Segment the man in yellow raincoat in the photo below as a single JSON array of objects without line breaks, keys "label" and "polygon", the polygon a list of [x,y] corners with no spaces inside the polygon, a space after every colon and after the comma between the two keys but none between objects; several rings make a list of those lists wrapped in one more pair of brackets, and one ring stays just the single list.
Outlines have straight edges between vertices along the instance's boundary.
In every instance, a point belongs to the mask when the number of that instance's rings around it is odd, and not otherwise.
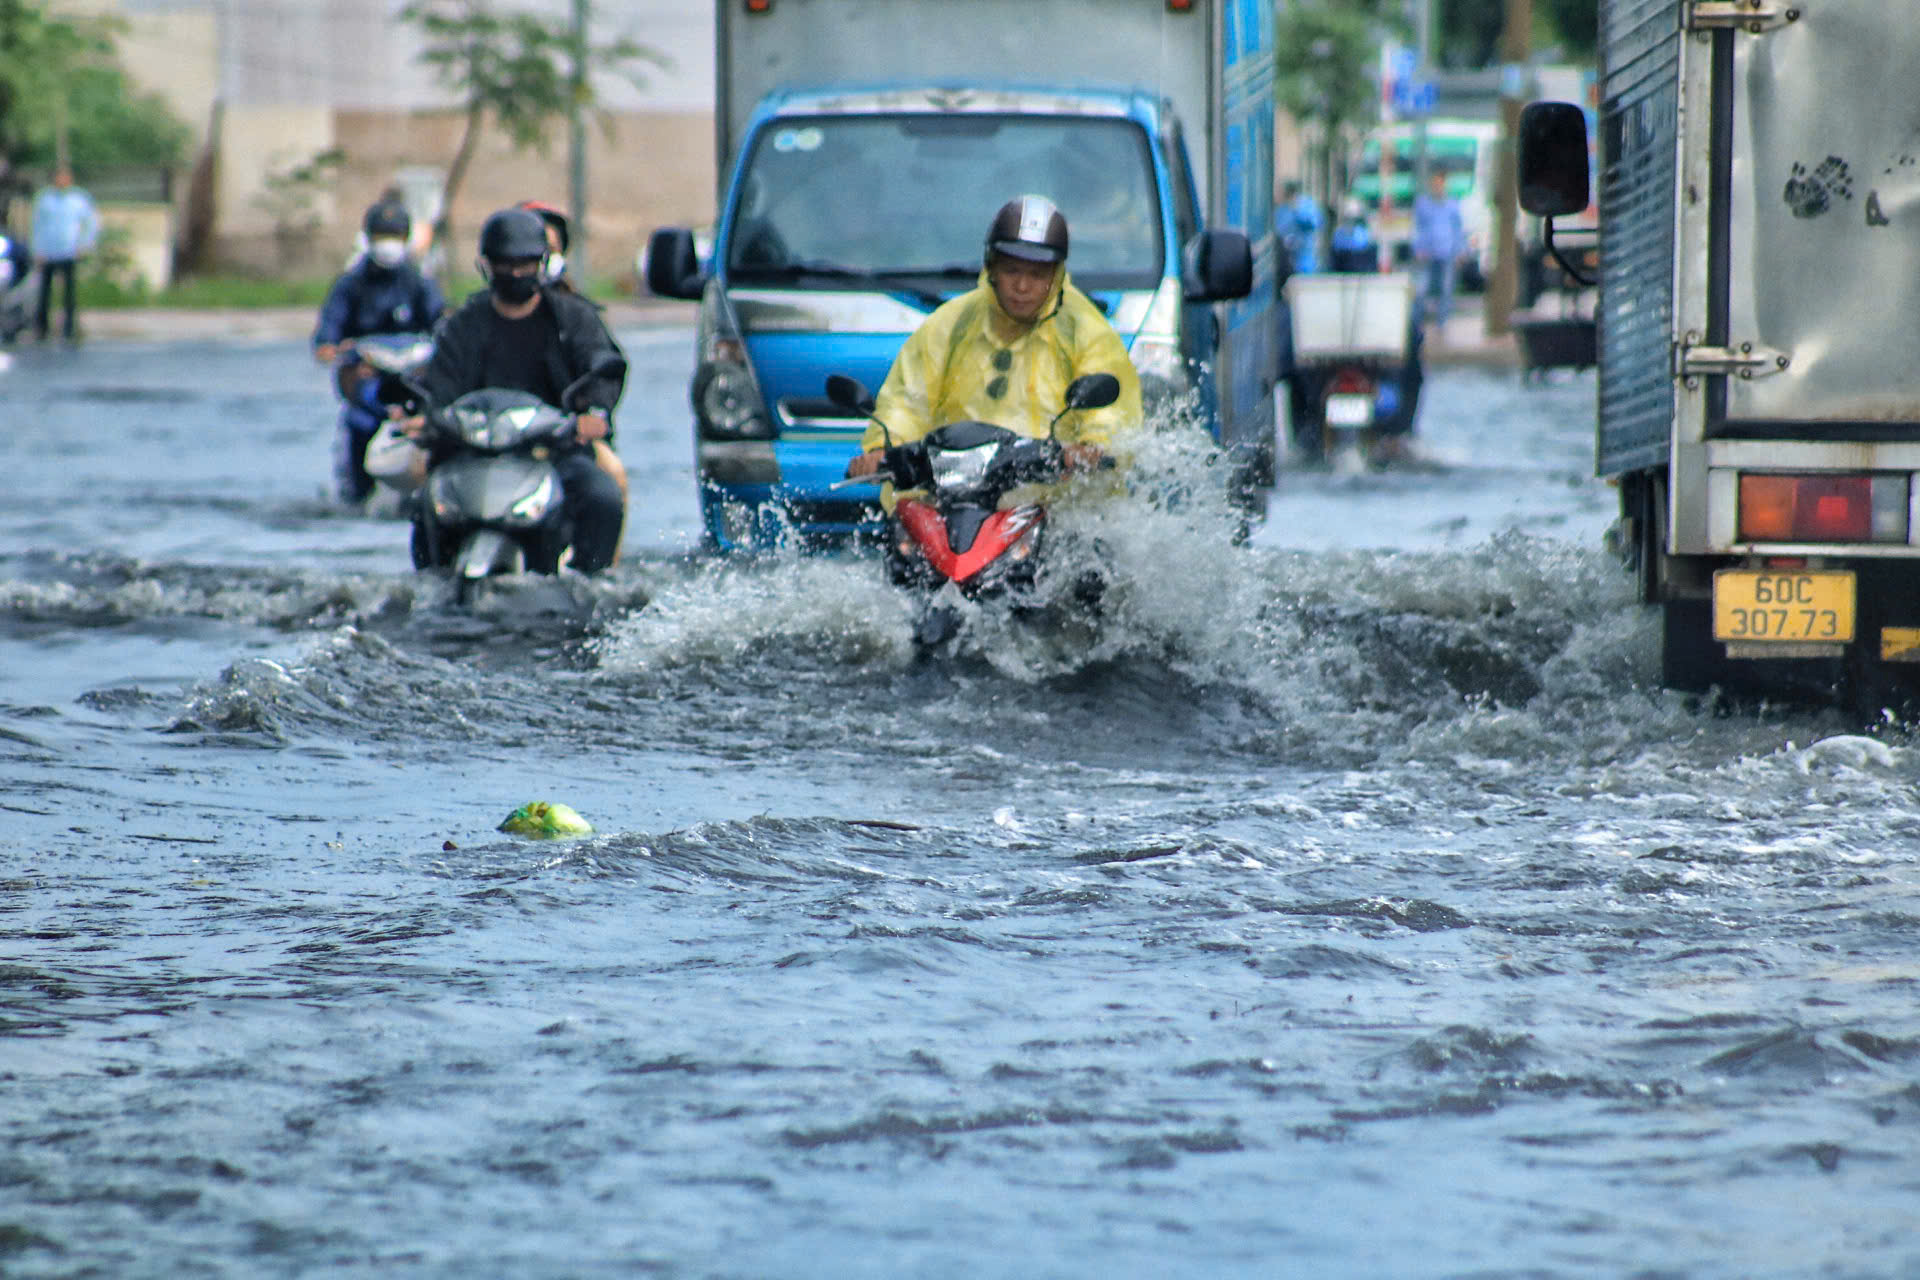
[{"label": "man in yellow raincoat", "polygon": [[1096,305],[1070,282],[1065,266],[1069,233],[1063,214],[1046,198],[1028,194],[1007,203],[996,214],[986,239],[984,266],[978,286],[938,307],[905,342],[877,398],[874,417],[846,474],[867,476],[878,470],[885,447],[916,441],[947,422],[980,420],[1037,438],[1064,406],[1066,387],[1075,377],[1096,372],[1112,373],[1122,385],[1118,400],[1107,408],[1070,412],[1056,429],[1070,470],[1094,468],[1119,437],[1138,427],[1142,419],[1141,388],[1123,342]]}]

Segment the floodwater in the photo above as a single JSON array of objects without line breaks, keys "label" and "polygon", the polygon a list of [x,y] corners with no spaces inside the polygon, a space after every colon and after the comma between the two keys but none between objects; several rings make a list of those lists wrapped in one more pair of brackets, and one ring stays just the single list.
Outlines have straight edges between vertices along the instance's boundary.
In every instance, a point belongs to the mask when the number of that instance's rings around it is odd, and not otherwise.
[{"label": "floodwater", "polygon": [[[1288,471],[1251,546],[1234,547],[1207,499],[1142,496],[1096,517],[1119,579],[1098,632],[973,622],[957,656],[916,663],[910,610],[861,559],[700,558],[684,404],[692,341],[679,330],[632,332],[621,446],[636,479],[624,561],[602,581],[516,585],[468,611],[407,567],[404,526],[328,506],[326,379],[295,342],[22,350],[0,388],[0,1272],[10,1276],[1353,1277],[1894,1277],[1920,1274],[1920,756],[1905,730],[1787,709],[1721,717],[1655,687],[1657,632],[1600,546],[1613,496],[1589,475],[1591,376],[1538,386],[1464,367],[1429,379],[1421,467],[1380,475]],[[545,843],[495,831],[515,805],[545,798],[576,807],[596,834]],[[1191,480],[1205,464],[1173,443],[1143,463]]]}]

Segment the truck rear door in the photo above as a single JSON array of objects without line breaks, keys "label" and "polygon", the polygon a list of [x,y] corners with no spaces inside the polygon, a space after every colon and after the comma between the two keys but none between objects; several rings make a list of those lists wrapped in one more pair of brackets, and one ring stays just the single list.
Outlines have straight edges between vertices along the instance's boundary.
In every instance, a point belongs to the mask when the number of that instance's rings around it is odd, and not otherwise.
[{"label": "truck rear door", "polygon": [[[1882,92],[1902,96],[1920,59],[1920,29],[1910,8],[1877,0],[1820,0],[1786,20],[1787,5],[1764,6],[1774,16],[1759,35],[1733,24],[1711,31],[1712,181],[1723,191],[1706,232],[1706,308],[1700,328],[1682,331],[1683,362],[1707,378],[1706,438],[1870,442],[1920,441],[1920,380],[1913,375],[1916,335],[1920,335],[1920,291],[1910,286],[1920,273],[1920,128],[1913,111],[1869,103]],[[1716,352],[1727,352],[1731,362],[1715,366]]]}]

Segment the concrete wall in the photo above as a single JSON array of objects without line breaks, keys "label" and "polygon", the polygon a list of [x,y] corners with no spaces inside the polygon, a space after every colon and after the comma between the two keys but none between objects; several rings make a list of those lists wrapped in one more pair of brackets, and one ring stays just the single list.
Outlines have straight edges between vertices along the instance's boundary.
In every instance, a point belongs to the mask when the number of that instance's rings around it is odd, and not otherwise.
[{"label": "concrete wall", "polygon": [[174,216],[171,206],[159,203],[107,202],[99,205],[98,210],[103,229],[125,233],[130,262],[129,269],[132,276],[144,282],[149,289],[164,289],[171,283],[174,233]]},{"label": "concrete wall", "polygon": [[[214,255],[219,263],[258,270],[311,271],[324,265],[311,249],[312,233],[303,233],[289,239],[266,204],[266,180],[337,146],[333,111],[321,105],[226,106],[220,116],[214,188]],[[312,206],[322,229],[338,225],[341,204],[332,188],[317,189]]]},{"label": "concrete wall", "polygon": [[[653,227],[665,225],[696,225],[712,220],[715,183],[711,112],[635,111],[615,116],[611,136],[589,130],[589,226],[594,273],[630,274],[636,253]],[[323,233],[326,254],[337,258],[349,252],[361,212],[405,170],[428,167],[442,177],[458,146],[464,117],[449,111],[342,111],[334,113],[334,136],[348,156],[338,187],[339,219]],[[446,248],[453,283],[473,279],[468,266],[480,223],[494,210],[532,197],[567,207],[569,191],[565,129],[557,128],[545,155],[515,152],[495,135],[483,138],[452,212],[453,243]]]},{"label": "concrete wall", "polygon": [[[454,153],[461,123],[446,92],[419,63],[420,41],[397,17],[407,0],[309,0],[305,3],[251,3],[247,0],[50,0],[61,11],[111,13],[127,25],[120,39],[121,61],[140,88],[160,93],[215,152],[212,188],[211,260],[220,267],[301,273],[336,269],[351,251],[361,212],[380,190],[404,176],[415,189],[432,190]],[[705,222],[712,217],[713,0],[596,0],[595,38],[630,37],[665,54],[667,66],[644,68],[639,87],[609,76],[600,82],[604,102],[615,111],[615,135],[590,134],[590,221],[596,270],[630,269],[635,251],[655,224]],[[450,260],[464,264],[478,223],[496,207],[532,196],[567,204],[566,133],[558,127],[546,157],[514,153],[492,137],[483,142],[453,215],[458,238]],[[348,153],[339,181],[314,202],[323,220],[320,231],[294,240],[280,233],[262,201],[267,178],[334,146]],[[571,0],[517,0],[509,6],[565,16]],[[182,173],[175,189],[184,197],[190,186]]]}]

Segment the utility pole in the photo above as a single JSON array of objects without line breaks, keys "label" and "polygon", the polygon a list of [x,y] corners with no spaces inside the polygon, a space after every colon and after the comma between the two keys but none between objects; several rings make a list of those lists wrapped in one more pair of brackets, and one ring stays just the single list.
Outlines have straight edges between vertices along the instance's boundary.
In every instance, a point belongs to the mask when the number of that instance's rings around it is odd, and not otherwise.
[{"label": "utility pole", "polygon": [[[1422,84],[1433,84],[1434,74],[1432,55],[1433,0],[1410,0],[1413,10],[1417,57],[1417,81]],[[1414,192],[1416,198],[1427,189],[1430,171],[1428,113],[1422,113],[1416,119],[1414,157]]]},{"label": "utility pole", "polygon": [[1528,68],[1533,0],[1506,0],[1502,50],[1501,143],[1494,230],[1496,251],[1494,271],[1487,288],[1485,304],[1485,331],[1492,337],[1511,332],[1511,314],[1516,300],[1518,275],[1516,222],[1518,214],[1516,143],[1520,116],[1530,79]]},{"label": "utility pole", "polygon": [[587,226],[588,192],[587,141],[584,112],[587,87],[591,0],[572,0],[571,42],[572,46],[571,103],[569,116],[570,204],[570,241],[567,253],[573,277],[584,291],[588,262],[588,241]]}]

